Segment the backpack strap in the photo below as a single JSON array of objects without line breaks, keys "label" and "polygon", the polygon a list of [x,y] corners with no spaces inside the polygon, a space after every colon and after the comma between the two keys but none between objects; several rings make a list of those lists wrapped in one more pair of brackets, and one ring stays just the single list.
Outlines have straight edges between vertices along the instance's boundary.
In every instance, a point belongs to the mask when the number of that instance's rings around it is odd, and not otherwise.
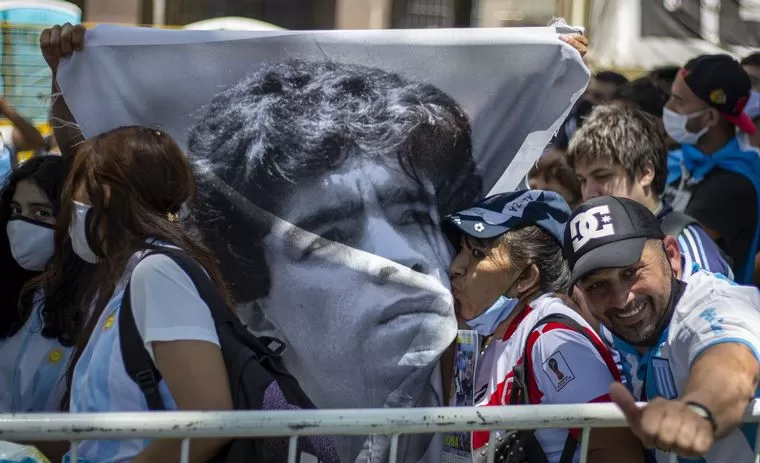
[{"label": "backpack strap", "polygon": [[[208,306],[218,332],[219,326],[228,325],[254,350],[258,360],[282,375],[286,374],[279,364],[279,358],[286,346],[276,338],[258,337],[249,333],[222,297],[211,279],[202,266],[186,253],[178,249],[167,247],[162,247],[145,253],[141,260],[151,255],[162,254],[170,258],[189,276],[203,301]],[[157,389],[162,377],[145,347],[134,321],[129,294],[130,284],[128,283],[123,297],[119,320],[122,355],[126,370],[131,379],[139,386],[147,401],[150,410],[165,410],[165,406]],[[307,396],[302,393],[296,397],[300,404],[314,408]],[[295,379],[287,383],[289,393],[294,394],[301,390],[293,385]],[[238,355],[232,363],[248,361],[248,356]],[[288,377],[282,376],[282,381],[287,381]]]},{"label": "backpack strap", "polygon": [[[530,360],[531,353],[528,349],[528,343],[526,342],[523,353],[522,361],[513,368],[515,386],[513,386],[509,404],[512,405],[529,405],[528,375],[530,374],[526,366]],[[558,323],[566,326],[582,335],[599,351],[599,345],[590,334],[576,320],[569,316],[562,314],[556,313],[547,316],[538,321],[529,331],[529,335],[542,326],[549,323]],[[578,442],[569,432],[560,458],[559,463],[572,463]]]},{"label": "backpack strap", "polygon": [[165,410],[166,408],[159,391],[159,387],[162,377],[149,354],[137,329],[131,306],[131,276],[123,294],[119,316],[119,337],[121,346],[122,358],[127,374],[137,384],[144,396],[150,410]]}]

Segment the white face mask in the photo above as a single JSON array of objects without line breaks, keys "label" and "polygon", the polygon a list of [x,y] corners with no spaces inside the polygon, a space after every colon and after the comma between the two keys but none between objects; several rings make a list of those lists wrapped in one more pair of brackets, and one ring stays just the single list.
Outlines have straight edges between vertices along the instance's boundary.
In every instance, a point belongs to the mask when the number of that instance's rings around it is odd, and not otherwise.
[{"label": "white face mask", "polygon": [[54,228],[49,225],[21,218],[16,218],[8,221],[6,229],[12,256],[23,269],[30,271],[42,271],[53,256],[54,252]]},{"label": "white face mask", "polygon": [[692,145],[696,144],[709,129],[709,127],[702,128],[699,132],[693,133],[688,131],[686,127],[689,120],[705,113],[707,109],[702,110],[691,114],[679,114],[667,108],[663,108],[663,121],[666,132],[676,143]]},{"label": "white face mask", "polygon": [[88,213],[93,207],[73,200],[74,208],[74,213],[69,231],[73,250],[80,258],[89,263],[94,264],[98,263],[99,259],[90,246],[87,237],[87,219]]}]

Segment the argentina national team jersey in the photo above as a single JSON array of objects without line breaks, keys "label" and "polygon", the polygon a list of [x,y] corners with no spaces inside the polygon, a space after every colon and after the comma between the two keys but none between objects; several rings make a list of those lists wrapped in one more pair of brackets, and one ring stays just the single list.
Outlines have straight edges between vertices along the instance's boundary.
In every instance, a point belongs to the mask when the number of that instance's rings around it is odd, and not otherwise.
[{"label": "argentina national team jersey", "polygon": [[[760,320],[760,294],[755,287],[739,286],[719,274],[713,274],[694,266],[691,273],[681,279],[687,284],[684,292],[673,312],[670,324],[665,329],[656,345],[642,355],[632,346],[613,335],[604,327],[604,337],[612,343],[618,354],[623,381],[637,400],[647,401],[659,396],[668,399],[675,399],[684,393],[692,364],[704,350],[721,343],[741,343],[751,349],[760,362],[760,336],[756,335]],[[741,463],[754,461],[754,450],[757,424],[745,424],[715,443],[710,452],[702,459],[679,459],[678,462]],[[658,463],[669,462],[669,453],[656,451]]]},{"label": "argentina national team jersey", "polygon": [[42,336],[43,321],[42,316],[43,300],[41,292],[37,292],[34,297],[32,312],[26,322],[18,332],[9,338],[0,340],[0,409],[0,413],[54,412],[58,409],[65,387],[63,378],[72,348],[62,346],[57,339],[50,339]]},{"label": "argentina national team jersey", "polygon": [[[119,336],[119,313],[125,289],[133,268],[142,253],[137,253],[131,259],[121,280],[98,320],[87,344],[75,367],[71,389],[70,413],[149,411],[148,404],[140,389],[129,377],[124,367]],[[110,463],[130,461],[151,443],[151,439],[133,439],[131,440],[88,440],[80,442],[78,448],[78,463]],[[167,410],[177,410],[178,408],[163,379],[159,385],[159,391]],[[71,463],[68,453],[64,458],[64,463]]]}]

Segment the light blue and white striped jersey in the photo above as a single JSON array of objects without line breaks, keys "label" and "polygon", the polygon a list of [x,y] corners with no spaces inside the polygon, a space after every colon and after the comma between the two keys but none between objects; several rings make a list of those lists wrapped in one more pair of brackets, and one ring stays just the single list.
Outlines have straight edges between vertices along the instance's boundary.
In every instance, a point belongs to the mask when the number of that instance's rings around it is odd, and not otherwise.
[{"label": "light blue and white striped jersey", "polygon": [[[208,307],[200,296],[190,277],[169,256],[155,255],[142,259],[145,251],[140,251],[130,259],[123,277],[96,323],[94,330],[74,369],[71,392],[70,409],[71,413],[148,411],[149,407],[143,394],[126,372],[123,361],[119,333],[119,315],[126,285],[131,278],[132,311],[138,331],[150,355],[152,355],[151,342],[186,340],[203,341],[219,345],[216,329]],[[153,439],[134,439],[121,441],[95,440],[80,442],[78,449],[79,462],[91,463],[129,462],[149,445]],[[163,379],[159,384],[159,391],[167,410],[178,410],[177,405]]]},{"label": "light blue and white striped jersey", "polygon": [[[135,265],[143,253],[137,253],[130,260],[124,275],[114,290],[114,294],[103,311],[82,354],[75,367],[71,389],[70,413],[148,411],[149,407],[140,389],[131,379],[125,370],[120,346],[119,329],[119,313],[124,292]],[[151,439],[136,439],[134,440],[90,440],[80,442],[78,449],[79,462],[102,463],[129,461],[151,443]],[[177,406],[163,379],[159,385],[159,390],[167,410],[177,410]],[[69,462],[68,453],[63,462]]]},{"label": "light blue and white striped jersey", "polygon": [[26,322],[16,334],[6,339],[0,339],[0,403],[0,413],[13,412],[21,413],[32,412],[52,412],[57,410],[65,388],[63,377],[72,349],[61,345],[57,339],[49,339],[42,336],[43,321],[42,312],[44,301],[41,292],[37,292],[34,297],[32,312]]},{"label": "light blue and white striped jersey", "polygon": [[[669,324],[654,347],[642,355],[635,348],[603,328],[604,336],[618,352],[623,381],[637,399],[647,401],[659,396],[669,400],[678,397],[684,392],[693,362],[705,350],[720,343],[739,343],[748,346],[760,362],[760,338],[756,327],[760,326],[760,293],[756,287],[737,285],[722,275],[708,272],[695,265],[690,274],[681,278],[686,284],[684,292],[676,306]],[[753,461],[757,424],[745,424],[714,444],[710,452],[702,459],[679,459],[678,462],[736,463]],[[657,461],[661,463],[668,462],[669,454],[657,451]]]}]

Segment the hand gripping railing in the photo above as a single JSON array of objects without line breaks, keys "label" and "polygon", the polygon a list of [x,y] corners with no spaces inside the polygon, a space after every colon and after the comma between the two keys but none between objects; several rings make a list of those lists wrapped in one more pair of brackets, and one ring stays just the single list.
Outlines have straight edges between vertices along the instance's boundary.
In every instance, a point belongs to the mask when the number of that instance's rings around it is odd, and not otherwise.
[{"label": "hand gripping railing", "polygon": [[[385,434],[391,437],[390,462],[397,462],[398,439],[401,434],[415,434],[478,431],[497,431],[513,429],[582,428],[580,463],[586,463],[590,429],[601,427],[625,427],[626,423],[622,414],[614,404],[568,404],[498,407],[320,410],[276,411],[180,412],[16,414],[0,414],[0,440],[13,441],[42,441],[71,440],[71,461],[77,461],[77,443],[82,440],[157,439],[165,438],[182,439],[181,462],[188,463],[190,438],[272,437],[289,436],[289,463],[296,463],[296,445],[298,436],[321,435],[370,435]],[[760,402],[754,401],[748,408],[745,422],[760,422]],[[760,463],[760,432],[756,437],[755,463]],[[493,453],[489,453],[487,462],[492,463],[494,459]],[[491,432],[491,450],[496,433]],[[677,462],[676,455],[672,453],[670,461]]]}]

